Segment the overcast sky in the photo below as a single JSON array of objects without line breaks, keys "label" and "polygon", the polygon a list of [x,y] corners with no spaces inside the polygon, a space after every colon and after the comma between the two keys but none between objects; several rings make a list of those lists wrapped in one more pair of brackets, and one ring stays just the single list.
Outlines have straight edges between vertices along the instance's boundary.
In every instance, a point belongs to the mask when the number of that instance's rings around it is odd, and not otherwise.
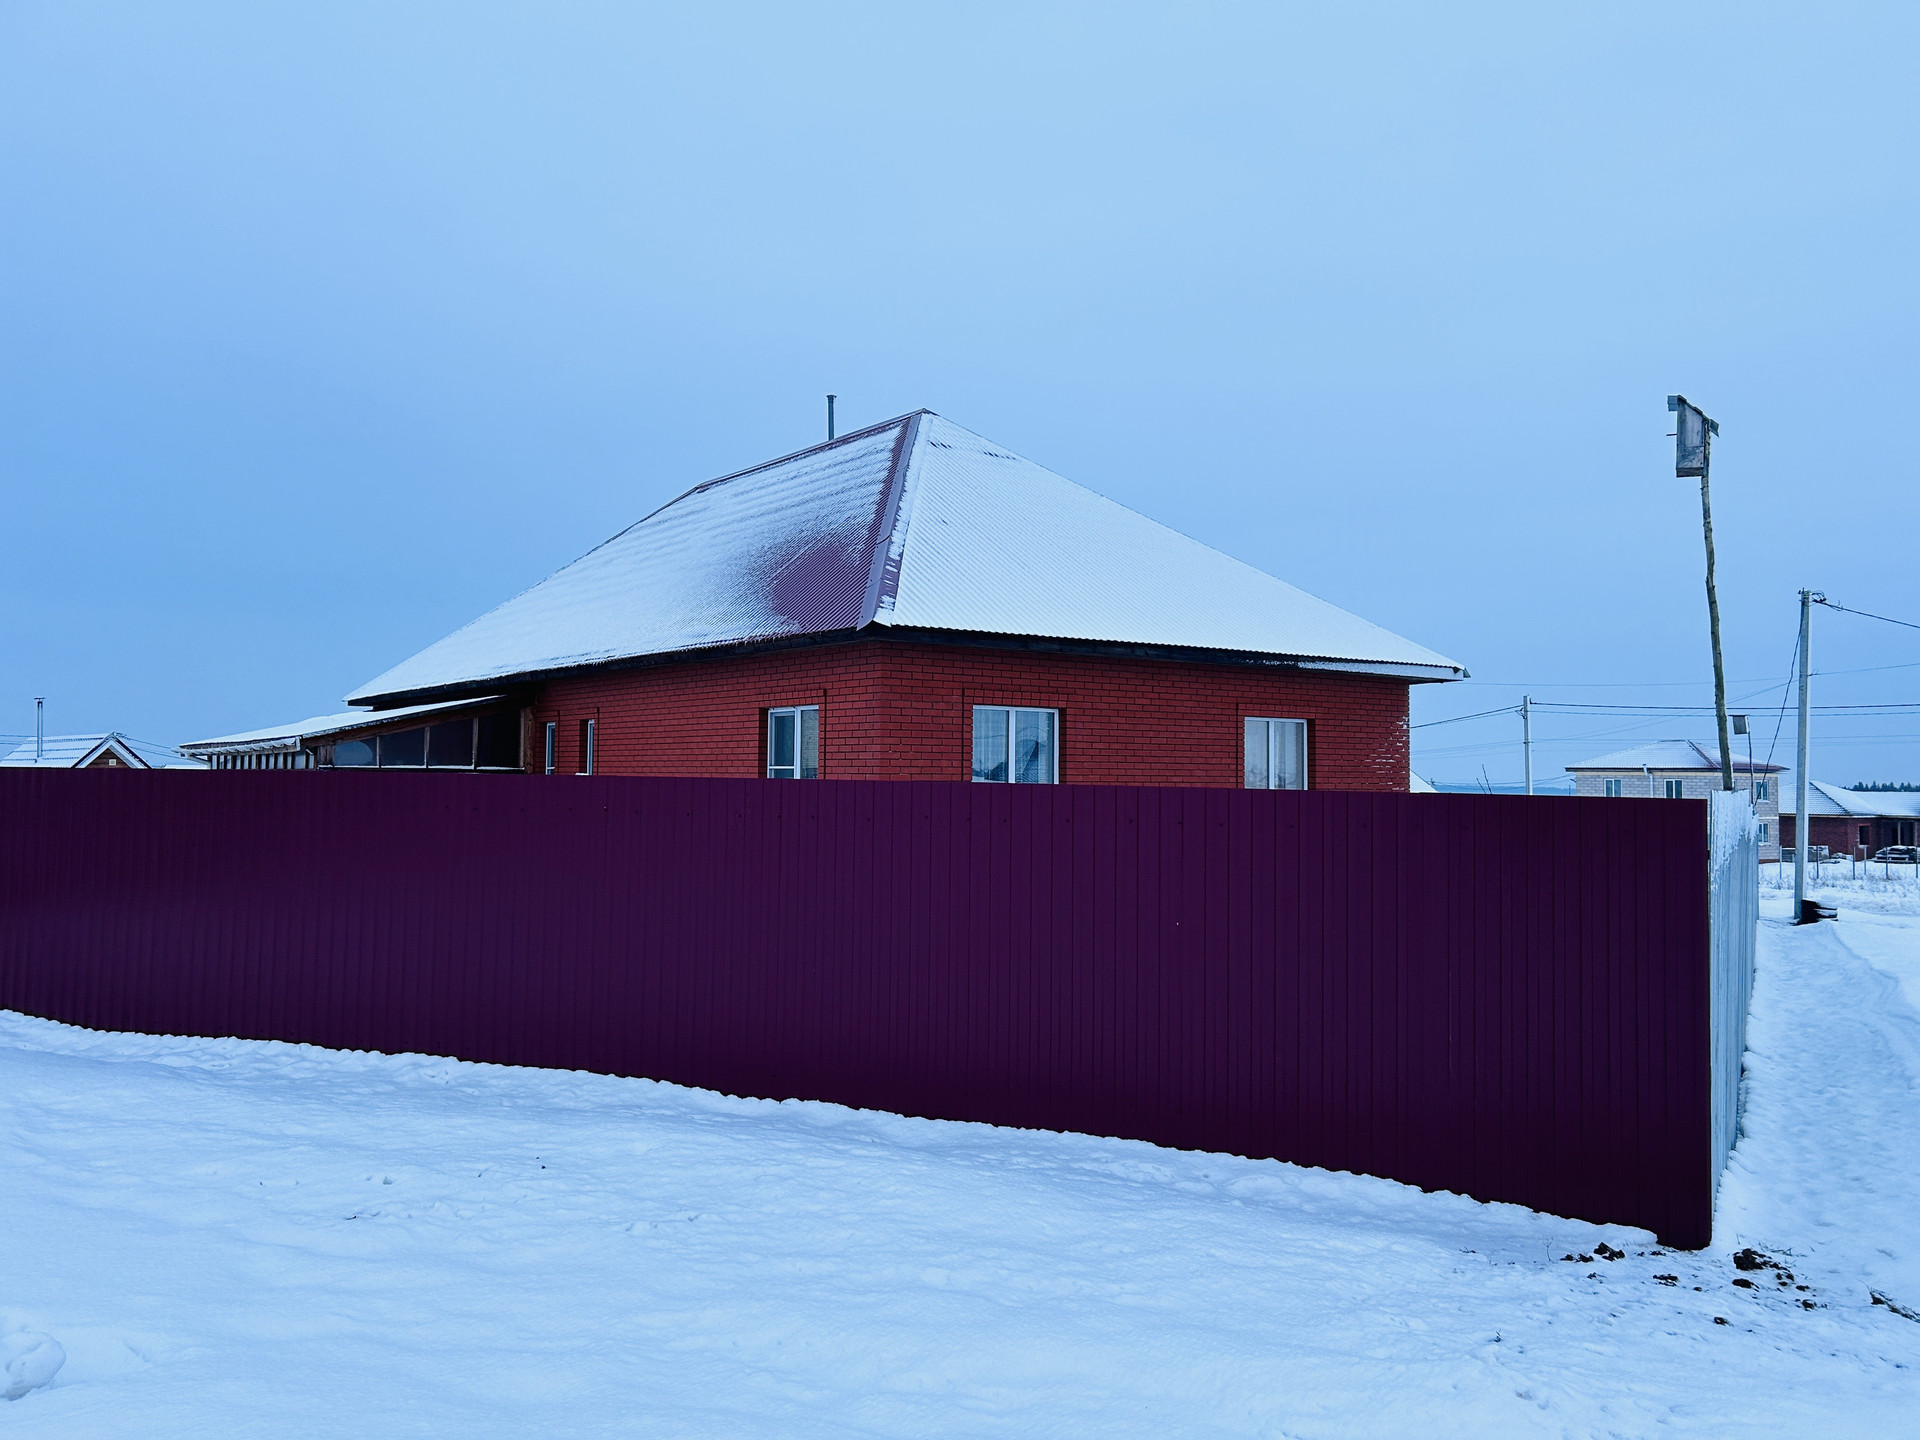
[{"label": "overcast sky", "polygon": [[[1920,622],[1914,412],[1920,10],[1912,6],[849,6],[0,4],[0,733],[31,730],[31,696],[48,695],[49,727],[175,742],[328,711],[353,687],[560,566],[690,484],[815,441],[829,389],[848,428],[925,405],[1109,496],[1462,661],[1473,681],[1415,690],[1416,723],[1537,699],[1629,706],[1711,704],[1697,486],[1673,477],[1666,394],[1683,390],[1722,422],[1714,479],[1728,675],[1769,748],[1804,584],[1858,608]],[[1920,702],[1920,631],[1821,612],[1815,634],[1822,703]],[[1920,780],[1920,715],[1821,716],[1817,778]],[[1710,717],[1546,714],[1538,722],[1540,772],[1643,738],[1712,735]],[[1441,779],[1519,776],[1517,720],[1416,730],[1416,763]]]}]

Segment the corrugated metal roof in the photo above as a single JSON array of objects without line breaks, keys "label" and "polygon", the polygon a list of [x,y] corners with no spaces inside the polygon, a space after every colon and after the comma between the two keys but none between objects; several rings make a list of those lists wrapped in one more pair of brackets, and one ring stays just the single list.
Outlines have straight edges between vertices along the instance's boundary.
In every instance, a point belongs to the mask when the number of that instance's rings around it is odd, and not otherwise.
[{"label": "corrugated metal roof", "polygon": [[[1809,814],[1841,814],[1859,817],[1884,817],[1899,818],[1920,817],[1920,792],[1854,791],[1825,782],[1809,781]],[[1782,794],[1782,810],[1791,810],[1793,801],[1791,796]]]},{"label": "corrugated metal roof", "polygon": [[359,710],[314,717],[279,725],[183,744],[181,751],[193,755],[233,752],[267,753],[299,749],[302,742],[401,719],[490,703],[503,697],[494,696],[401,707],[381,711]]},{"label": "corrugated metal roof", "polygon": [[15,768],[77,768],[85,766],[110,749],[132,768],[200,767],[185,760],[179,752],[160,746],[133,740],[117,732],[102,734],[54,736],[45,737],[43,750],[36,759],[36,742],[29,739],[0,756],[0,766]]},{"label": "corrugated metal roof", "polygon": [[[1720,763],[1716,752],[1709,752],[1697,743],[1687,740],[1662,740],[1566,766],[1569,771],[1596,770],[1614,770],[1719,771]],[[1785,767],[1736,757],[1731,765],[1735,772],[1764,774],[1782,771]]]},{"label": "corrugated metal roof", "polygon": [[880,624],[905,628],[1235,652],[1444,680],[1465,673],[1454,662],[1112,502],[933,414],[922,411],[688,491],[566,568],[361,687],[348,703],[368,703],[611,661]]}]

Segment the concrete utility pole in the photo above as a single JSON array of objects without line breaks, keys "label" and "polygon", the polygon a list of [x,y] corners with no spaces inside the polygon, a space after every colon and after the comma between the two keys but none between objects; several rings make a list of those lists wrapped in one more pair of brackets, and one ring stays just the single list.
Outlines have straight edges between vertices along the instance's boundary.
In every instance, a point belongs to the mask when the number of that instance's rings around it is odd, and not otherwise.
[{"label": "concrete utility pole", "polygon": [[1530,705],[1532,700],[1530,696],[1523,696],[1521,711],[1523,723],[1523,741],[1525,784],[1525,794],[1529,796],[1534,794]]},{"label": "concrete utility pole", "polygon": [[1668,410],[1676,414],[1676,477],[1698,476],[1700,480],[1706,557],[1706,581],[1715,683],[1716,707],[1723,788],[1732,792],[1734,785],[1730,752],[1730,742],[1715,574],[1715,559],[1709,489],[1710,449],[1711,437],[1719,433],[1719,425],[1681,395],[1668,396]]},{"label": "concrete utility pole", "polygon": [[1815,592],[1802,588],[1800,597],[1798,740],[1796,775],[1796,835],[1794,899],[1796,924],[1806,919],[1806,874],[1809,844],[1810,685],[1811,612]]}]

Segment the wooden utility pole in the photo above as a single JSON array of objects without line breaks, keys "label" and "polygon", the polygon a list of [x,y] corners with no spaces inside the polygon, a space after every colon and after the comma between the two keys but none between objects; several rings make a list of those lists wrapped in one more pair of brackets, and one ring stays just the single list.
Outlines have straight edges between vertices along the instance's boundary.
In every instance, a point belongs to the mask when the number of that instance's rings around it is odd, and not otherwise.
[{"label": "wooden utility pole", "polygon": [[1706,559],[1706,586],[1709,612],[1720,761],[1724,789],[1731,792],[1734,788],[1715,573],[1715,559],[1709,485],[1711,436],[1719,434],[1718,424],[1681,396],[1668,396],[1668,409],[1676,415],[1676,476],[1698,476],[1700,480]]}]

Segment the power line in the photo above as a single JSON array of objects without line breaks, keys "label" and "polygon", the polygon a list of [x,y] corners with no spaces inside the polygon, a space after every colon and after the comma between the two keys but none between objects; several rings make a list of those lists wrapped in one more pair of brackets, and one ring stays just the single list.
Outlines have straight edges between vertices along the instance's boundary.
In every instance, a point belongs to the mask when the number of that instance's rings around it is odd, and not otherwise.
[{"label": "power line", "polygon": [[1771,765],[1777,745],[1791,688],[1792,678],[1798,664],[1800,640],[1798,630],[1790,659],[1788,680],[1782,684],[1780,705],[1776,723],[1776,728],[1767,753],[1767,763]]},{"label": "power line", "polygon": [[1499,715],[1518,713],[1518,707],[1503,707],[1498,709],[1422,723],[1410,727],[1410,729],[1419,729]]},{"label": "power line", "polygon": [[1865,618],[1871,618],[1899,626],[1920,630],[1920,623],[1909,622],[1888,617],[1843,606],[1829,600],[1822,595],[1814,595],[1814,602],[1834,610],[1859,615]]}]

